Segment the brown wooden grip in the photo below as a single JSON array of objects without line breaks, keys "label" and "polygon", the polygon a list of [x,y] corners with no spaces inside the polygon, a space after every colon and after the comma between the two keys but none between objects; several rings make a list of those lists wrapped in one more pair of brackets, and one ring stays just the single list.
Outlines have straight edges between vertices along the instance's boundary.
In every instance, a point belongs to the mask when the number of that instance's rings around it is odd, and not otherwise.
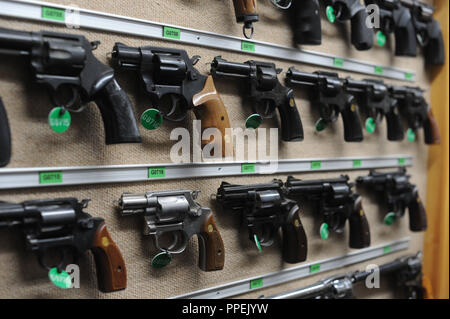
[{"label": "brown wooden grip", "polygon": [[[212,76],[208,76],[202,91],[196,94],[193,98],[193,102],[194,106],[201,108],[202,113],[199,109],[193,109],[198,119],[200,119],[200,114],[201,112],[201,126],[202,134],[208,128],[216,128],[220,131],[222,138],[222,156],[224,157],[233,155],[233,147],[232,143],[231,130],[227,134],[226,129],[230,129],[230,123],[229,117],[223,102],[215,87]],[[213,138],[206,140],[202,140],[202,147],[212,142]]]},{"label": "brown wooden grip", "polygon": [[205,222],[202,226],[201,232],[198,234],[199,250],[199,267],[204,271],[211,271],[222,270],[224,266],[225,256],[224,246],[222,238],[218,230],[211,213],[205,218]]},{"label": "brown wooden grip", "polygon": [[237,22],[244,22],[246,16],[250,15],[253,16],[257,15],[257,7],[256,0],[233,0],[233,1]]},{"label": "brown wooden grip", "polygon": [[103,292],[111,292],[125,289],[127,280],[126,267],[121,253],[119,249],[112,239],[104,222],[99,227],[94,238],[92,251],[95,259],[99,289]]},{"label": "brown wooden grip", "polygon": [[427,144],[440,144],[440,135],[439,128],[436,121],[432,111],[431,107],[429,107],[427,115],[427,122],[426,120],[424,124],[425,142]]}]

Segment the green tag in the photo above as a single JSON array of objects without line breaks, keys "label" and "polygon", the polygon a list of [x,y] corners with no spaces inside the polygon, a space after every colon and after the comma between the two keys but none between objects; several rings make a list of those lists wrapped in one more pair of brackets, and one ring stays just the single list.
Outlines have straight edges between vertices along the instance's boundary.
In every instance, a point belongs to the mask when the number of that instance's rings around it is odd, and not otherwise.
[{"label": "green tag", "polygon": [[160,269],[166,266],[171,263],[172,258],[171,254],[167,252],[162,252],[153,257],[152,262],[152,266],[155,268]]},{"label": "green tag", "polygon": [[328,125],[323,119],[319,119],[315,124],[315,128],[317,132],[323,131],[327,126]]},{"label": "green tag", "polygon": [[397,218],[395,213],[391,212],[389,212],[384,218],[384,223],[389,226],[393,224],[396,220],[396,218]]},{"label": "green tag", "polygon": [[62,183],[63,181],[63,173],[60,171],[56,171],[54,172],[40,172],[39,175],[39,184],[55,184]]},{"label": "green tag", "polygon": [[378,45],[382,47],[386,44],[386,36],[382,31],[378,31],[376,34],[376,37]]},{"label": "green tag", "polygon": [[321,169],[322,165],[321,167],[321,161],[315,161],[311,162],[311,169],[316,170]]},{"label": "green tag", "polygon": [[353,168],[358,168],[362,167],[362,160],[353,160]]},{"label": "green tag", "polygon": [[263,119],[262,118],[259,114],[253,114],[247,118],[245,125],[247,129],[257,129],[261,124]]},{"label": "green tag", "polygon": [[71,121],[71,116],[69,111],[65,111],[64,114],[61,114],[61,107],[55,107],[57,108],[53,108],[49,114],[48,119],[49,126],[50,126],[52,130],[58,133],[62,133],[66,131],[70,127]]},{"label": "green tag", "polygon": [[159,167],[155,168],[149,168],[148,171],[148,178],[165,178],[166,173],[165,168],[166,167]]},{"label": "green tag", "polygon": [[161,115],[160,111],[155,109],[148,109],[142,114],[141,119],[141,125],[148,130],[154,130],[160,127],[163,121],[163,117]]},{"label": "green tag", "polygon": [[181,33],[180,29],[166,26],[164,26],[163,29],[163,36],[164,38],[175,39],[180,39],[181,35]]},{"label": "green tag", "polygon": [[335,67],[343,67],[344,63],[344,60],[341,58],[336,58],[338,57],[334,58],[334,62],[333,63]]},{"label": "green tag", "polygon": [[410,127],[407,131],[407,138],[409,142],[414,142],[416,139],[416,135],[414,131],[414,129],[413,131]]},{"label": "green tag", "polygon": [[256,169],[255,168],[255,164],[251,163],[245,163],[247,164],[242,164],[241,167],[241,173],[255,173]]},{"label": "green tag", "polygon": [[58,287],[63,289],[67,289],[72,287],[72,280],[70,276],[66,271],[62,270],[61,273],[58,273],[58,269],[56,267],[51,269],[50,270],[48,274],[48,275],[51,282]]},{"label": "green tag", "polygon": [[262,249],[258,238],[256,234],[254,236],[254,240],[257,247],[260,253],[261,251],[262,253]]},{"label": "green tag", "polygon": [[319,272],[321,267],[321,265],[319,264],[314,264],[316,265],[311,265],[310,268],[310,274],[313,273]]},{"label": "green tag", "polygon": [[327,6],[326,10],[326,14],[328,19],[331,23],[334,23],[336,19],[336,17],[334,13],[334,10],[332,6]]},{"label": "green tag", "polygon": [[365,123],[365,129],[366,127],[367,132],[371,134],[375,132],[376,128],[376,124],[375,120],[371,117],[368,117]]},{"label": "green tag", "polygon": [[386,253],[384,254],[389,253],[392,251],[392,247],[390,246],[385,246],[383,249],[383,253]]},{"label": "green tag", "polygon": [[255,289],[262,288],[263,286],[263,278],[258,278],[260,279],[255,279],[250,281],[250,289]]},{"label": "green tag", "polygon": [[322,223],[321,227],[320,228],[320,235],[323,240],[324,240],[328,239],[329,235],[329,231],[328,229],[329,227],[327,223]]},{"label": "green tag", "polygon": [[253,42],[245,41],[241,41],[241,49],[242,51],[255,52],[255,44]]},{"label": "green tag", "polygon": [[413,79],[413,74],[408,72],[406,72],[405,75],[405,79],[409,81],[412,81]]},{"label": "green tag", "polygon": [[65,21],[65,10],[56,8],[42,6],[42,18],[52,20],[61,21]]},{"label": "green tag", "polygon": [[381,75],[383,74],[383,67],[379,66],[375,66],[375,73]]},{"label": "green tag", "polygon": [[406,164],[406,162],[405,158],[398,158],[398,165],[402,166]]}]

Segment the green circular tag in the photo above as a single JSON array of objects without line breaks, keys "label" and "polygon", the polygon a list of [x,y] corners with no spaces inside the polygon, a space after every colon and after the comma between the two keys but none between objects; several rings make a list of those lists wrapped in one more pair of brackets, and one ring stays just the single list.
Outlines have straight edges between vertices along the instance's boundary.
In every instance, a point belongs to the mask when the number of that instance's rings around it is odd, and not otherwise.
[{"label": "green circular tag", "polygon": [[392,225],[396,220],[396,214],[392,212],[389,212],[384,218],[384,223],[387,225]]},{"label": "green circular tag", "polygon": [[156,109],[147,109],[141,116],[141,125],[146,129],[150,130],[154,130],[160,127],[163,121],[163,117],[161,115],[160,111]]},{"label": "green circular tag", "polygon": [[315,128],[318,132],[322,131],[327,127],[327,123],[322,119],[319,119],[315,124]]},{"label": "green circular tag", "polygon": [[160,269],[166,266],[170,263],[172,259],[172,255],[168,252],[162,252],[153,257],[152,262],[152,266],[155,268]]},{"label": "green circular tag", "polygon": [[51,282],[58,287],[63,289],[67,289],[72,287],[72,280],[70,276],[67,272],[63,270],[59,274],[57,267],[50,269],[48,275]]},{"label": "green circular tag", "polygon": [[382,31],[378,31],[376,34],[376,37],[378,45],[382,47],[386,44],[386,36]]},{"label": "green circular tag", "polygon": [[49,114],[48,119],[49,126],[50,126],[52,130],[58,133],[62,133],[66,131],[70,126],[71,122],[71,116],[69,111],[65,111],[63,115],[61,112],[62,108],[60,107],[54,107]]},{"label": "green circular tag", "polygon": [[256,234],[254,236],[254,240],[257,247],[260,253],[261,251],[262,253],[262,248],[260,244],[259,240]]},{"label": "green circular tag", "polygon": [[258,114],[252,114],[252,115],[248,117],[245,124],[246,128],[251,129],[256,129],[261,125],[262,121],[262,117]]},{"label": "green circular tag", "polygon": [[407,131],[407,138],[409,142],[414,142],[416,139],[416,135],[414,131],[414,129],[413,131],[410,127]]},{"label": "green circular tag", "polygon": [[370,117],[366,119],[365,125],[366,129],[368,133],[373,134],[371,133],[375,132],[376,127],[376,123],[373,118]]},{"label": "green circular tag", "polygon": [[328,19],[331,23],[334,23],[336,19],[336,18],[333,7],[331,6],[327,6],[326,10],[326,14]]},{"label": "green circular tag", "polygon": [[327,223],[323,223],[320,227],[320,235],[323,240],[324,240],[328,239],[329,235],[329,231],[328,229],[329,227]]}]

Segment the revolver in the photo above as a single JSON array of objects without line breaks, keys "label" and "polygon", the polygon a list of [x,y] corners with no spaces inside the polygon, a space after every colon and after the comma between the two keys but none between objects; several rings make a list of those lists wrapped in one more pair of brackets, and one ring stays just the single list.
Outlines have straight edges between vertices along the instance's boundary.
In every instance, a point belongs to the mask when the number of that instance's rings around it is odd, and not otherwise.
[{"label": "revolver", "polygon": [[[119,200],[119,207],[121,216],[140,215],[144,216],[144,236],[153,236],[155,246],[161,252],[153,258],[152,265],[157,268],[161,268],[170,263],[172,254],[179,254],[185,251],[191,237],[197,234],[199,246],[199,268],[204,271],[211,271],[222,270],[224,266],[225,254],[223,242],[214,220],[210,209],[202,206],[196,201],[199,191],[181,190],[174,190],[170,191],[156,191],[143,194],[136,194],[124,193]],[[161,240],[166,233],[172,241],[166,244]]]},{"label": "revolver", "polygon": [[350,229],[349,247],[358,249],[370,246],[370,231],[368,222],[362,206],[362,200],[360,195],[356,194],[352,191],[353,183],[348,183],[349,177],[343,174],[340,178],[316,180],[308,180],[304,181],[293,178],[292,176],[288,177],[285,187],[287,196],[298,196],[304,199],[314,202],[316,205],[316,210],[320,215],[323,221],[320,228],[320,234],[322,239],[328,239],[330,230],[340,234],[344,231],[347,220],[349,221]]},{"label": "revolver", "polygon": [[[114,77],[114,70],[100,62],[92,53],[101,42],[89,42],[84,36],[43,31],[39,32],[26,32],[0,28],[0,54],[5,54],[29,57],[32,72],[36,82],[44,84],[50,88],[53,105],[62,107],[61,114],[67,111],[80,112],[88,102],[95,101],[100,110],[104,123],[106,144],[129,143],[140,143],[141,139],[129,98],[116,81]],[[61,99],[64,92],[70,95],[70,99]]]},{"label": "revolver", "polygon": [[9,163],[11,155],[11,136],[9,124],[7,115],[1,97],[0,100],[0,167],[4,167]]},{"label": "revolver", "polygon": [[322,131],[331,123],[335,122],[341,113],[344,125],[344,139],[348,142],[359,142],[363,140],[363,135],[361,123],[355,97],[345,91],[345,80],[340,78],[337,73],[318,71],[311,73],[301,72],[292,67],[288,71],[286,77],[286,81],[288,85],[298,84],[310,87],[310,93],[313,105],[316,105],[319,109],[320,117],[315,126],[317,131]]},{"label": "revolver", "polygon": [[371,170],[369,175],[358,177],[356,181],[359,185],[366,187],[382,195],[383,199],[387,204],[388,213],[385,216],[384,220],[385,224],[390,225],[394,223],[399,218],[404,216],[406,207],[408,207],[409,213],[409,218],[410,230],[415,232],[427,230],[427,221],[426,212],[418,192],[418,188],[409,182],[411,176],[406,174],[406,169],[402,167],[399,171],[382,173]]},{"label": "revolver", "polygon": [[304,137],[302,122],[295,101],[292,89],[284,87],[278,79],[278,75],[282,70],[276,68],[275,64],[250,60],[244,63],[240,63],[230,62],[218,56],[214,58],[211,67],[211,74],[214,76],[225,76],[235,78],[241,78],[245,80],[248,87],[250,98],[254,101],[253,108],[255,114],[249,117],[246,124],[247,128],[252,128],[256,129],[261,123],[263,119],[273,118],[275,114],[275,109],[278,109],[280,115],[282,135],[282,140],[287,142],[296,141],[302,141]]},{"label": "revolver", "polygon": [[[229,117],[221,98],[217,92],[212,76],[203,76],[194,66],[201,58],[195,55],[191,60],[185,50],[149,46],[141,47],[130,47],[120,43],[116,43],[112,52],[112,63],[115,68],[129,70],[137,72],[145,91],[152,97],[159,112],[154,120],[159,121],[162,117],[170,121],[179,122],[186,118],[188,110],[193,109],[197,118],[201,119],[201,132],[209,128],[216,128],[220,131],[222,139],[221,149],[223,157],[232,150],[232,139],[226,132],[230,127]],[[203,146],[210,143],[212,139],[202,141]]]},{"label": "revolver", "polygon": [[[99,289],[103,292],[111,292],[125,289],[127,280],[125,263],[119,249],[112,239],[106,227],[104,219],[94,217],[83,211],[88,206],[89,198],[80,202],[75,198],[62,198],[56,199],[28,201],[17,203],[0,202],[0,228],[20,227],[24,233],[27,250],[35,252],[41,266],[49,271],[55,267],[60,274],[68,264],[77,262],[79,256],[89,250],[94,254]],[[60,261],[58,265],[48,265],[45,256],[52,250],[59,251]],[[73,261],[68,260],[71,254]]]},{"label": "revolver", "polygon": [[270,183],[244,186],[245,185],[233,185],[223,181],[217,192],[216,199],[225,209],[242,213],[242,217],[248,229],[248,233],[250,241],[254,242],[260,252],[263,247],[267,247],[273,245],[274,239],[281,227],[283,238],[283,260],[288,263],[297,263],[306,260],[307,252],[307,240],[305,232],[299,216],[299,208],[295,202],[284,197],[283,184],[281,180],[274,180]]}]

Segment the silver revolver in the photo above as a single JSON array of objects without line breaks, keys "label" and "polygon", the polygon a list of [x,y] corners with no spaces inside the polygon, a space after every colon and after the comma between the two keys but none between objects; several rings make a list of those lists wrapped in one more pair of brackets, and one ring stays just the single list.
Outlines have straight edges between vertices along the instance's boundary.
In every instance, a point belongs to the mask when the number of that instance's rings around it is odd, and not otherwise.
[{"label": "silver revolver", "polygon": [[[125,216],[138,214],[144,216],[144,236],[152,235],[156,246],[161,252],[153,258],[152,265],[157,268],[161,268],[170,263],[172,254],[178,254],[184,252],[191,237],[197,234],[199,246],[199,267],[204,271],[212,271],[224,269],[224,248],[223,241],[215,223],[210,209],[202,206],[196,201],[199,191],[179,190],[171,191],[151,191],[141,194],[124,193],[119,201],[120,215]],[[171,240],[166,245],[161,238],[165,235],[171,236]]]}]

